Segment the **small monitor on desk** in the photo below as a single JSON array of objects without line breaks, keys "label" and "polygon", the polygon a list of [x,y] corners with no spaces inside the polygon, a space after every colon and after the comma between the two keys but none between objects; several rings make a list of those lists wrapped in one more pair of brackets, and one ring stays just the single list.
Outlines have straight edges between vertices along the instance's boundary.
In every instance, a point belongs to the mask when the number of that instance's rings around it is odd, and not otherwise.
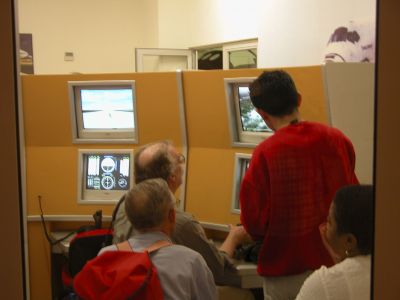
[{"label": "small monitor on desk", "polygon": [[104,150],[92,149],[90,150],[79,150],[78,185],[78,202],[83,203],[96,203],[100,204],[109,203],[115,203],[125,193],[132,187],[133,167],[133,150],[110,149]]}]

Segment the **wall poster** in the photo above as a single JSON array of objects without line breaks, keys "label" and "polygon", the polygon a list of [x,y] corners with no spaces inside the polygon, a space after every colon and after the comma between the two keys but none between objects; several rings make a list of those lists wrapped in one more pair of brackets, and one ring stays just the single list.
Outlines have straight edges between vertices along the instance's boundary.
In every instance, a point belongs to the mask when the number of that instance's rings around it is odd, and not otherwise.
[{"label": "wall poster", "polygon": [[20,36],[20,50],[19,50],[21,74],[34,74],[33,53],[33,51],[32,34],[21,33],[19,36]]}]

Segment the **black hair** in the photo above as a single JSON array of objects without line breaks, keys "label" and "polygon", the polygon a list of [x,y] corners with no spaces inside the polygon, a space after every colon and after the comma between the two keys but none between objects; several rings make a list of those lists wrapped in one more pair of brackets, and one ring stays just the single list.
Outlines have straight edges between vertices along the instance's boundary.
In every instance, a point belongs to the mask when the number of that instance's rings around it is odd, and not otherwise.
[{"label": "black hair", "polygon": [[360,41],[360,36],[357,31],[349,31],[347,27],[338,27],[330,37],[328,44],[330,43],[339,42],[344,42],[348,41],[354,44]]},{"label": "black hair", "polygon": [[361,254],[371,254],[373,245],[373,240],[374,192],[372,185],[350,185],[342,188],[338,190],[333,201],[334,205],[334,216],[337,226],[337,230],[339,234],[350,233],[354,235],[357,240],[357,247]]},{"label": "black hair", "polygon": [[291,114],[298,108],[298,93],[294,82],[288,73],[282,70],[277,70],[273,71],[265,71],[249,86],[251,101],[255,107],[262,110],[271,115],[279,117]]}]

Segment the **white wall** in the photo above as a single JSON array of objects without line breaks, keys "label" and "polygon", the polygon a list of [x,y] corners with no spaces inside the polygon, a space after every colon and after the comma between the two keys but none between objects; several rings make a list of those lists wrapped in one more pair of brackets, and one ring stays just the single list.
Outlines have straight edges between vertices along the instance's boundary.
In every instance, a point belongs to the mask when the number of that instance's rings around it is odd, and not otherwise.
[{"label": "white wall", "polygon": [[257,14],[259,4],[262,0],[175,0],[159,0],[159,47],[164,48],[185,48],[243,39],[253,38],[258,36],[258,31],[256,12]]},{"label": "white wall", "polygon": [[322,54],[330,35],[337,26],[346,25],[350,20],[369,19],[375,19],[376,11],[376,0],[338,0],[334,1],[320,0],[303,0],[299,1],[285,0],[266,0],[261,3],[260,9],[259,26],[259,40],[258,59],[259,67],[278,67],[291,66],[314,65],[322,64]]},{"label": "white wall", "polygon": [[[258,61],[260,67],[276,67],[310,65],[320,64],[323,51],[329,36],[336,27],[354,19],[374,18],[375,12],[376,0],[339,0],[335,1],[319,0],[135,0],[84,0],[18,0],[19,12],[19,32],[33,34],[34,65],[36,74],[51,74],[76,72],[89,73],[133,72],[135,68],[134,57],[134,49],[138,47],[184,48],[257,37],[259,38]],[[64,52],[75,52],[75,62],[64,62]]]},{"label": "white wall", "polygon": [[[33,33],[34,66],[36,74],[55,74],[75,72],[88,73],[123,72],[134,72],[134,47],[156,47],[158,42],[157,29],[157,0],[116,0],[112,1],[102,0],[18,0],[19,26],[19,33]],[[71,62],[64,61],[64,52],[74,52],[75,60]]]}]

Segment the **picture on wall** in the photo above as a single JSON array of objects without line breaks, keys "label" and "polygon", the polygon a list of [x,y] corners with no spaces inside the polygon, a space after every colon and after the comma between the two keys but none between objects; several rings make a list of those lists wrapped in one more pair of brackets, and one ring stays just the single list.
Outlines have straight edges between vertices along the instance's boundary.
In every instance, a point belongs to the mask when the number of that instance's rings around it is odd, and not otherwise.
[{"label": "picture on wall", "polygon": [[23,74],[34,74],[33,53],[33,49],[32,34],[21,33],[20,36],[20,48],[19,52],[20,60],[20,68],[21,68],[20,72]]}]

